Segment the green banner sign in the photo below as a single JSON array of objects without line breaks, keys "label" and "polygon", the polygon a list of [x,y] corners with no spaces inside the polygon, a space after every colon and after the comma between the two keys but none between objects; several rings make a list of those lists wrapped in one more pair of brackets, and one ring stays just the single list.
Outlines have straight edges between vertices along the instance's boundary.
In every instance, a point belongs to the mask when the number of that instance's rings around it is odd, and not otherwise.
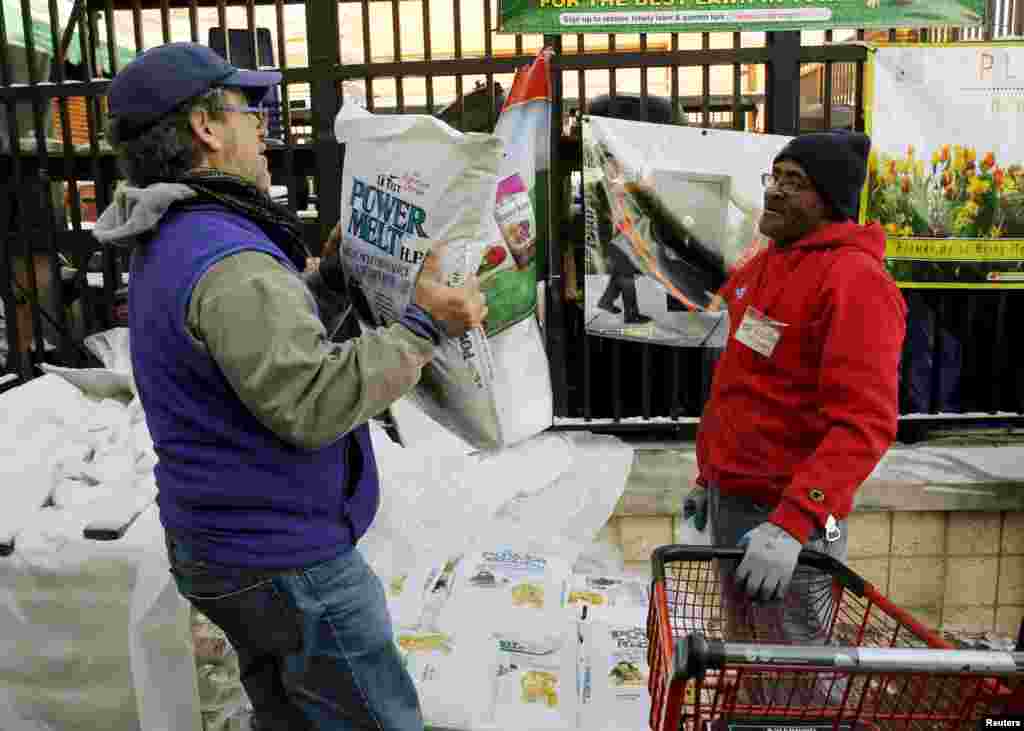
[{"label": "green banner sign", "polygon": [[873,28],[982,25],[985,17],[985,0],[500,0],[500,32],[542,34],[739,31],[773,31],[841,28]]}]

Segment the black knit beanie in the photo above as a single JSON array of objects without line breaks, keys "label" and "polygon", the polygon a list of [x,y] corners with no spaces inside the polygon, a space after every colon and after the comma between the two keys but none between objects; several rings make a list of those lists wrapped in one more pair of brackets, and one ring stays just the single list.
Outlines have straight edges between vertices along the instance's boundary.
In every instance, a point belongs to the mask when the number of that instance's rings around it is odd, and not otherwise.
[{"label": "black knit beanie", "polygon": [[868,136],[857,132],[833,131],[801,135],[790,141],[775,158],[776,162],[787,159],[799,163],[813,183],[816,189],[838,214],[848,219],[857,220],[861,192],[865,181],[871,142]]}]

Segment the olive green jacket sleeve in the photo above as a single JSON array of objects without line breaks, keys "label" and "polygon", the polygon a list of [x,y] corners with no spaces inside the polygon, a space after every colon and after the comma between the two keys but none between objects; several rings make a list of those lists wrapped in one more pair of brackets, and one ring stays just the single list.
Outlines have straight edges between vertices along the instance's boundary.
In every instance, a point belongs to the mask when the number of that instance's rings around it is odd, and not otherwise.
[{"label": "olive green jacket sleeve", "polygon": [[316,314],[313,295],[301,278],[265,253],[248,251],[227,257],[210,268],[199,281],[192,294],[186,323],[193,339],[212,356],[243,403],[260,422],[284,440],[308,451],[324,447],[384,410],[416,386],[423,366],[432,359],[434,344],[398,323],[370,331],[343,343],[331,343],[324,325]]}]

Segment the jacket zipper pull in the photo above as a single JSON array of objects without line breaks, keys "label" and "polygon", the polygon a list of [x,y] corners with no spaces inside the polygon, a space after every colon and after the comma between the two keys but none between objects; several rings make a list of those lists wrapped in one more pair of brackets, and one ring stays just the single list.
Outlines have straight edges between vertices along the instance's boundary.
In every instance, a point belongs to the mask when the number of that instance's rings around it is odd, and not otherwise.
[{"label": "jacket zipper pull", "polygon": [[841,533],[836,520],[832,514],[828,514],[825,526],[825,540],[829,543],[833,543],[839,540]]}]

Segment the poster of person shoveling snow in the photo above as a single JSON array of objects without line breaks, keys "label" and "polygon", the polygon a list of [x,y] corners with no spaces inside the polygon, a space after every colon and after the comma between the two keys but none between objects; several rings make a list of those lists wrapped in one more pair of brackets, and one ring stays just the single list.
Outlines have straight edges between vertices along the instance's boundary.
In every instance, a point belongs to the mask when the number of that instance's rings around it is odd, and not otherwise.
[{"label": "poster of person shoveling snow", "polygon": [[586,240],[585,319],[587,331],[593,335],[682,347],[723,347],[728,333],[727,315],[717,307],[715,295],[733,269],[768,244],[758,229],[763,202],[761,174],[770,170],[775,154],[789,141],[787,137],[644,123],[591,116],[583,120],[583,164]]}]

